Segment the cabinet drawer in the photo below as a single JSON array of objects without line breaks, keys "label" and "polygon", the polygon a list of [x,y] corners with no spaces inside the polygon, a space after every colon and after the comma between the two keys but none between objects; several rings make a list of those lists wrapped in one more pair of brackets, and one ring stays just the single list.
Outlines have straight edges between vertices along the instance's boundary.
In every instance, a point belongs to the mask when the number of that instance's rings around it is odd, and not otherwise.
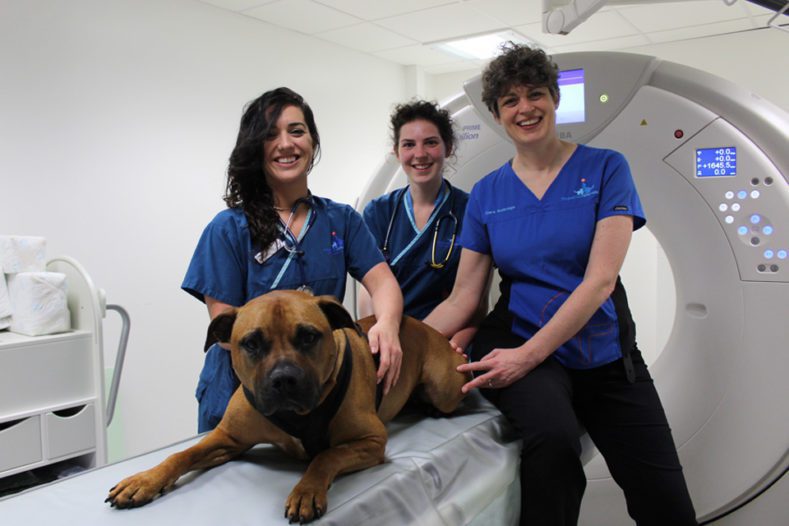
[{"label": "cabinet drawer", "polygon": [[42,460],[41,417],[37,415],[25,419],[11,422],[0,423],[0,472],[38,462]]},{"label": "cabinet drawer", "polygon": [[73,333],[54,338],[43,337],[22,339],[4,343],[0,342],[0,415],[7,415],[29,411],[34,411],[44,407],[57,405],[69,400],[88,399],[97,395],[93,377],[94,365],[92,356],[93,348],[90,333]]},{"label": "cabinet drawer", "polygon": [[52,459],[93,448],[96,446],[95,415],[95,407],[91,404],[86,405],[55,412],[48,413],[44,416],[46,425],[46,439],[48,447],[48,457]]}]

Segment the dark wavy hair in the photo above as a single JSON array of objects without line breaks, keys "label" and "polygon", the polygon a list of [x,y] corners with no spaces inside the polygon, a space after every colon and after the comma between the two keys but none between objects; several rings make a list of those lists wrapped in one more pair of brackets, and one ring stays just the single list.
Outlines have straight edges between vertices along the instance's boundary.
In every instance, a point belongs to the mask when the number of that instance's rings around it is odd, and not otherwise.
[{"label": "dark wavy hair", "polygon": [[554,99],[558,100],[559,96],[558,76],[559,68],[543,50],[523,44],[517,44],[510,41],[502,45],[500,54],[488,64],[482,75],[482,99],[489,111],[499,117],[498,99],[514,86],[547,87]]},{"label": "dark wavy hair", "polygon": [[455,139],[452,119],[448,111],[439,107],[437,103],[422,100],[421,99],[397,105],[391,115],[390,121],[393,137],[394,148],[397,152],[400,138],[400,131],[403,125],[418,119],[430,122],[435,125],[439,132],[441,138],[445,145],[447,157],[454,152],[455,143]]},{"label": "dark wavy hair", "polygon": [[266,92],[246,105],[242,116],[236,144],[230,156],[227,177],[226,191],[223,199],[228,207],[242,209],[247,219],[253,244],[264,250],[278,237],[277,225],[278,215],[274,207],[273,196],[263,171],[264,158],[263,141],[275,131],[276,123],[285,107],[294,106],[302,111],[313,142],[313,158],[308,167],[307,174],[320,157],[320,139],[312,111],[301,95],[286,87],[282,87]]}]

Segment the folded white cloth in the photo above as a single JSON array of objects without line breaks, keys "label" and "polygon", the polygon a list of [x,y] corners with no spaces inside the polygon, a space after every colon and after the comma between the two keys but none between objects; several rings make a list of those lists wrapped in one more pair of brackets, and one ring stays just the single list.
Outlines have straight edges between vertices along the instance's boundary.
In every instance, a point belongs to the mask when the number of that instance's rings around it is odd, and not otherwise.
[{"label": "folded white cloth", "polygon": [[7,329],[10,325],[12,313],[5,275],[2,267],[0,264],[0,330]]},{"label": "folded white cloth", "polygon": [[39,272],[45,270],[46,262],[46,241],[44,237],[28,236],[18,236],[4,235],[0,237],[0,264],[3,268],[5,273],[12,274],[23,272]]},{"label": "folded white cloth", "polygon": [[67,287],[65,274],[49,272],[27,272],[8,275],[8,289],[12,312],[10,331],[31,336],[35,336],[62,332],[70,329],[70,315],[67,303]]}]

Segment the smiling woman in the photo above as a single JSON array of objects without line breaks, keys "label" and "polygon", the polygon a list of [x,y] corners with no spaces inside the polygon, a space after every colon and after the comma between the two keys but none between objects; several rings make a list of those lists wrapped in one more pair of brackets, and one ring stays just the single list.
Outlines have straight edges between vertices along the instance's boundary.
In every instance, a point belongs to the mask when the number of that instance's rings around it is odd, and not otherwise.
[{"label": "smiling woman", "polygon": [[[313,137],[317,134],[317,130],[310,134],[303,110],[295,106],[286,106],[282,111],[273,129],[263,142],[264,158],[264,173],[269,187],[278,189],[280,194],[288,193],[288,187],[293,186],[291,192],[297,195],[305,195],[307,188],[307,175],[312,166],[316,150],[313,146]],[[282,209],[281,203],[275,203],[275,210]]]},{"label": "smiling woman", "polygon": [[[378,376],[386,391],[398,378],[401,353],[397,335],[402,311],[402,298],[396,281],[359,214],[349,206],[313,195],[308,189],[308,176],[320,154],[320,139],[312,110],[299,94],[285,87],[267,92],[248,104],[242,117],[236,145],[230,157],[225,202],[228,208],[220,212],[205,229],[199,241],[181,288],[206,303],[212,319],[229,307],[240,307],[255,297],[277,289],[309,290],[318,295],[332,295],[342,302],[348,274],[360,281],[370,294],[378,321],[368,335],[373,351],[381,354]],[[209,431],[219,423],[231,396],[239,384],[230,362],[229,353],[217,344],[208,350],[196,393],[199,404],[199,432]]]},{"label": "smiling woman", "polygon": [[[454,283],[461,249],[458,239],[469,194],[452,186],[444,177],[445,160],[453,154],[456,142],[451,117],[447,111],[428,101],[418,100],[398,105],[390,117],[393,137],[393,150],[410,185],[373,200],[365,207],[364,218],[403,290],[405,314],[422,319],[450,292]],[[460,347],[466,347],[475,330],[472,323],[452,335],[452,340]],[[369,313],[369,299],[362,290],[359,298],[362,315]],[[480,311],[487,307],[484,302],[480,307]]]},{"label": "smiling woman", "polygon": [[521,440],[521,524],[577,524],[586,481],[581,456],[579,423],[585,427],[626,496],[628,512],[638,525],[694,525],[695,515],[665,414],[648,370],[635,343],[635,328],[619,274],[633,232],[646,221],[627,161],[621,153],[562,140],[556,132],[556,110],[559,103],[558,68],[542,50],[509,43],[482,74],[482,100],[515,147],[516,156],[477,182],[470,193],[460,241],[463,246],[455,285],[449,298],[436,307],[424,321],[447,335],[454,334],[483,296],[487,272],[495,262],[502,280],[500,300],[479,326],[470,354],[472,361],[457,368],[476,375],[463,389],[481,388],[484,395],[506,415]]}]

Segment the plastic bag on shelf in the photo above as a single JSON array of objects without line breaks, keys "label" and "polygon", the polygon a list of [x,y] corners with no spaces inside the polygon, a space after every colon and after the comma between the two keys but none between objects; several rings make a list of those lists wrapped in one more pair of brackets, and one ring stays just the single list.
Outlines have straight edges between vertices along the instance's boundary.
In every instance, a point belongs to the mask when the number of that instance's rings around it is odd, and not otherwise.
[{"label": "plastic bag on shelf", "polygon": [[8,289],[12,312],[10,331],[30,336],[36,336],[66,331],[70,329],[70,315],[67,303],[67,287],[65,274],[52,272],[26,272],[8,275]]}]

